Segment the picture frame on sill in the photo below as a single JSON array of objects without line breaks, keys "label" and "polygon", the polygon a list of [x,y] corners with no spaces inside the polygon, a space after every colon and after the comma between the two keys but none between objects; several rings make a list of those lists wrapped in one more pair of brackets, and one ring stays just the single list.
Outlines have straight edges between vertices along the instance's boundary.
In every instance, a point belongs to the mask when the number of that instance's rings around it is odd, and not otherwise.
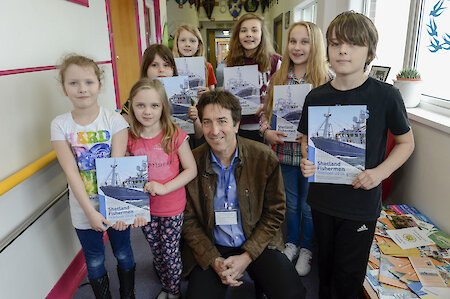
[{"label": "picture frame on sill", "polygon": [[371,68],[369,75],[369,76],[379,80],[383,82],[386,82],[386,80],[390,71],[391,67],[385,66],[381,66],[373,65]]}]

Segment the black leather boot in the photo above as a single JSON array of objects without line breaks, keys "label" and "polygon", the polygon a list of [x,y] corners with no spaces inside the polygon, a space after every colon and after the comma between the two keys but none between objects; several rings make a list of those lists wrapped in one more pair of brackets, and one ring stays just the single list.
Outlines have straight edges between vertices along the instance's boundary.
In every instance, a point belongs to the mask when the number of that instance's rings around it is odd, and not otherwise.
[{"label": "black leather boot", "polygon": [[135,299],[135,292],[134,288],[135,276],[135,271],[136,265],[134,265],[131,269],[127,270],[123,270],[118,267],[120,266],[117,266],[118,278],[119,278],[120,286],[120,298],[123,299]]},{"label": "black leather boot", "polygon": [[90,284],[93,290],[96,299],[111,299],[111,294],[109,288],[109,281],[108,276],[106,273],[105,275],[97,279],[89,279]]}]

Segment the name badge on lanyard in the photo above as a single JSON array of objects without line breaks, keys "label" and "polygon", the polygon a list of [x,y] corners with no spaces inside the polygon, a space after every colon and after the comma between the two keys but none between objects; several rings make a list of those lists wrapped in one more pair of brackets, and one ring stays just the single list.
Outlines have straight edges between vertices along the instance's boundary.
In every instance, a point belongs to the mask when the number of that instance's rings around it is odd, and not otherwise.
[{"label": "name badge on lanyard", "polygon": [[225,188],[225,196],[224,209],[219,209],[214,211],[215,215],[215,225],[234,225],[238,224],[237,220],[238,214],[236,209],[233,209],[233,204],[228,202],[228,193],[231,187],[230,185],[231,171],[232,171],[231,166],[228,173],[228,178],[229,179],[225,180],[225,175],[224,168],[221,164],[219,160],[218,163],[221,166],[222,170],[222,174],[226,185]]},{"label": "name badge on lanyard", "polygon": [[224,211],[215,211],[215,224],[218,225],[236,225],[237,223],[237,210],[226,210]]}]

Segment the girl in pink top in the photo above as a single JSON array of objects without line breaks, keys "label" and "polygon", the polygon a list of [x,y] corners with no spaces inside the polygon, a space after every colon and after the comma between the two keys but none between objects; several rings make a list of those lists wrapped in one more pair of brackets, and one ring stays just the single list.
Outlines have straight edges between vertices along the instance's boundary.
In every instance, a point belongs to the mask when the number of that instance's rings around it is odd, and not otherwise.
[{"label": "girl in pink top", "polygon": [[[148,162],[148,181],[145,185],[144,190],[150,192],[150,205],[151,221],[143,227],[144,234],[151,247],[154,258],[154,265],[162,284],[163,288],[158,298],[180,298],[180,282],[182,270],[181,256],[179,246],[183,216],[186,200],[185,185],[191,181],[197,174],[196,164],[188,143],[188,138],[186,133],[176,126],[170,117],[170,105],[162,83],[158,80],[143,78],[134,84],[130,92],[130,108],[129,113],[131,124],[128,140],[127,152],[134,156],[146,154]],[[179,171],[180,162],[184,171]]]}]

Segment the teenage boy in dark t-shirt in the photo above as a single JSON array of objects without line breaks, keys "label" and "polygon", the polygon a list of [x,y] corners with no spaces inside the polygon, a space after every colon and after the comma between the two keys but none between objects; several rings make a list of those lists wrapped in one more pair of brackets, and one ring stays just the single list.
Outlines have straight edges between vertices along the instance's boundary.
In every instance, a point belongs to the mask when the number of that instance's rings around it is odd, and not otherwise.
[{"label": "teenage boy in dark t-shirt", "polygon": [[[328,48],[327,53],[329,62],[336,75],[334,80],[311,91],[306,98],[298,130],[305,135],[302,138],[302,155],[307,158],[308,126],[308,106],[356,105],[366,105],[368,117],[366,123],[366,151],[365,170],[358,175],[351,185],[316,183],[311,183],[307,200],[312,209],[315,237],[318,242],[319,286],[319,298],[355,298],[361,294],[370,249],[374,234],[375,225],[381,209],[381,181],[387,178],[408,159],[414,148],[414,141],[404,105],[399,90],[390,85],[368,77],[363,72],[374,58],[378,39],[378,34],[373,22],[364,15],[350,11],[338,15],[329,25],[326,35]],[[305,177],[311,177],[317,168],[312,162],[303,157],[300,168]],[[388,130],[394,135],[396,144],[389,156],[384,161]]]}]

